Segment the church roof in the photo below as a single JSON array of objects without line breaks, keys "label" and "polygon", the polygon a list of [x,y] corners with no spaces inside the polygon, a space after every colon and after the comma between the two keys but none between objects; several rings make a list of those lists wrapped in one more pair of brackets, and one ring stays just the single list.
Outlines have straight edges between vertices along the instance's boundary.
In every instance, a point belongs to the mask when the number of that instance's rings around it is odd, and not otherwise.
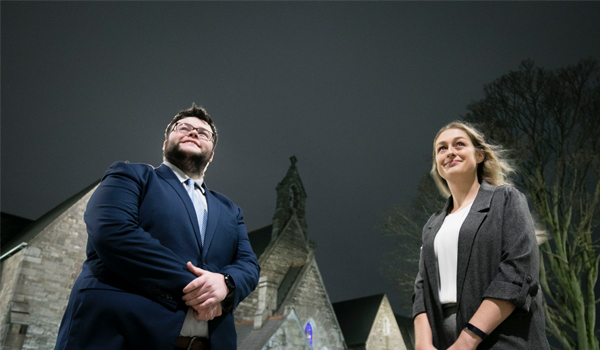
[{"label": "church roof", "polygon": [[[288,343],[286,349],[312,349],[304,335],[304,331],[297,316],[293,308],[287,315],[279,315],[271,316],[263,326],[259,329],[254,329],[254,322],[250,321],[242,322],[235,325],[237,336],[237,350],[256,350],[270,348],[269,340],[280,330],[279,334],[284,336],[278,340],[283,340],[285,345],[286,341],[291,341],[295,338],[306,345],[301,347],[296,341],[296,347],[289,347],[293,343]],[[277,344],[273,344],[277,348]]]},{"label": "church roof", "polygon": [[100,179],[66,200],[42,216],[31,224],[24,230],[18,234],[8,242],[6,244],[2,244],[1,251],[2,256],[18,246],[22,243],[27,243],[36,236],[61,215],[70,208],[100,183]]},{"label": "church roof", "polygon": [[254,323],[250,321],[241,323],[235,326],[237,335],[237,346],[238,350],[253,350],[262,348],[279,328],[284,321],[284,317],[272,317],[265,323],[261,329],[254,330]]},{"label": "church roof", "polygon": [[398,314],[394,314],[400,330],[403,339],[406,346],[407,350],[414,350],[414,345],[415,341],[414,336],[414,325],[413,318],[404,316]]},{"label": "church roof", "polygon": [[248,236],[253,250],[258,259],[265,250],[271,241],[272,225],[269,225],[264,227],[257,229],[248,233]]},{"label": "church roof", "polygon": [[384,298],[385,294],[378,294],[376,295],[350,300],[334,303],[332,305],[335,311],[339,324],[344,336],[346,343],[349,347],[354,345],[365,344],[371,331],[373,325],[379,308]]},{"label": "church roof", "polygon": [[28,219],[14,215],[3,212],[1,212],[1,234],[0,243],[3,246],[10,241],[20,233],[28,226],[34,221],[29,219]]},{"label": "church roof", "polygon": [[277,293],[277,309],[281,308],[281,305],[287,296],[305,264],[301,262],[301,264],[294,265],[290,267],[284,278],[279,286]]}]

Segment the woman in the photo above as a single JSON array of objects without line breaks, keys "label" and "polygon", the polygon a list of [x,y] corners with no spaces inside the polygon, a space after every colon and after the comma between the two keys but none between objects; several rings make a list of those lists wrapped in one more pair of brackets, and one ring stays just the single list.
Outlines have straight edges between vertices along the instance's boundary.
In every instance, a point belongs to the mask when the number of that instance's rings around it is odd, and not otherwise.
[{"label": "woman", "polygon": [[501,156],[500,149],[486,143],[481,133],[466,123],[453,122],[440,130],[434,140],[434,158],[431,173],[442,194],[450,196],[445,206],[440,212],[433,214],[424,227],[419,273],[416,280],[413,307],[415,331],[415,346],[417,350],[428,349],[550,349],[545,334],[544,317],[542,307],[542,292],[538,292],[539,266],[539,255],[533,223],[524,194],[507,184],[506,175],[513,170]]}]

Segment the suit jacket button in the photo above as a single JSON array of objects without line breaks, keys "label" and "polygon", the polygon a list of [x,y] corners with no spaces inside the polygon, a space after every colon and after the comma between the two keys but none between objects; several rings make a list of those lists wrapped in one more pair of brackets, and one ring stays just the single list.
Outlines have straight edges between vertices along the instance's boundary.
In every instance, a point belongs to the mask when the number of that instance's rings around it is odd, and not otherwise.
[{"label": "suit jacket button", "polygon": [[526,278],[527,283],[531,283],[532,282],[532,278],[529,274]]}]

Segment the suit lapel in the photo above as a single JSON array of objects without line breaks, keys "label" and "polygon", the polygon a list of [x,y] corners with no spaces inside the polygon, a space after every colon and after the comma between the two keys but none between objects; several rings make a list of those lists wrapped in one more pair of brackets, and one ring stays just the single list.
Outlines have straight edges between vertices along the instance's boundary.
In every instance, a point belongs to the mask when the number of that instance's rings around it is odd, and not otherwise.
[{"label": "suit lapel", "polygon": [[202,248],[202,252],[203,256],[206,256],[211,243],[214,237],[220,213],[220,206],[218,201],[207,187],[203,184],[205,191],[207,201],[208,209],[208,220],[207,220],[204,244]]},{"label": "suit lapel", "polygon": [[438,305],[440,304],[439,297],[439,273],[437,261],[435,253],[434,242],[437,234],[443,223],[449,206],[453,199],[450,197],[441,211],[437,213],[435,217],[431,220],[427,229],[429,231],[425,234],[422,247],[425,267],[429,283],[431,287],[432,293],[434,295]]},{"label": "suit lapel", "polygon": [[170,168],[163,164],[158,168],[156,169],[156,173],[168,183],[178,195],[184,204],[193,229],[195,239],[199,249],[201,249],[201,238],[199,229],[198,225],[198,221],[194,206],[189,195],[180,181]]},{"label": "suit lapel", "polygon": [[477,235],[479,228],[487,216],[489,210],[492,197],[496,187],[491,185],[482,180],[481,186],[471,208],[460,229],[459,234],[457,268],[457,303],[460,304],[460,300],[464,283],[466,278],[467,267],[470,259],[473,243]]}]

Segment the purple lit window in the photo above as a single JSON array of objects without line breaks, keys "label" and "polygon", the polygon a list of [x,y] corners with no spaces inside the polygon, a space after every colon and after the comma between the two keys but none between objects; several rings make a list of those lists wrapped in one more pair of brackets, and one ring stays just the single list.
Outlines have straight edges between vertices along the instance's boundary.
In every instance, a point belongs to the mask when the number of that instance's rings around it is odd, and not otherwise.
[{"label": "purple lit window", "polygon": [[313,346],[313,332],[312,327],[310,323],[307,323],[305,327],[305,333],[308,340],[311,346],[312,344]]}]

